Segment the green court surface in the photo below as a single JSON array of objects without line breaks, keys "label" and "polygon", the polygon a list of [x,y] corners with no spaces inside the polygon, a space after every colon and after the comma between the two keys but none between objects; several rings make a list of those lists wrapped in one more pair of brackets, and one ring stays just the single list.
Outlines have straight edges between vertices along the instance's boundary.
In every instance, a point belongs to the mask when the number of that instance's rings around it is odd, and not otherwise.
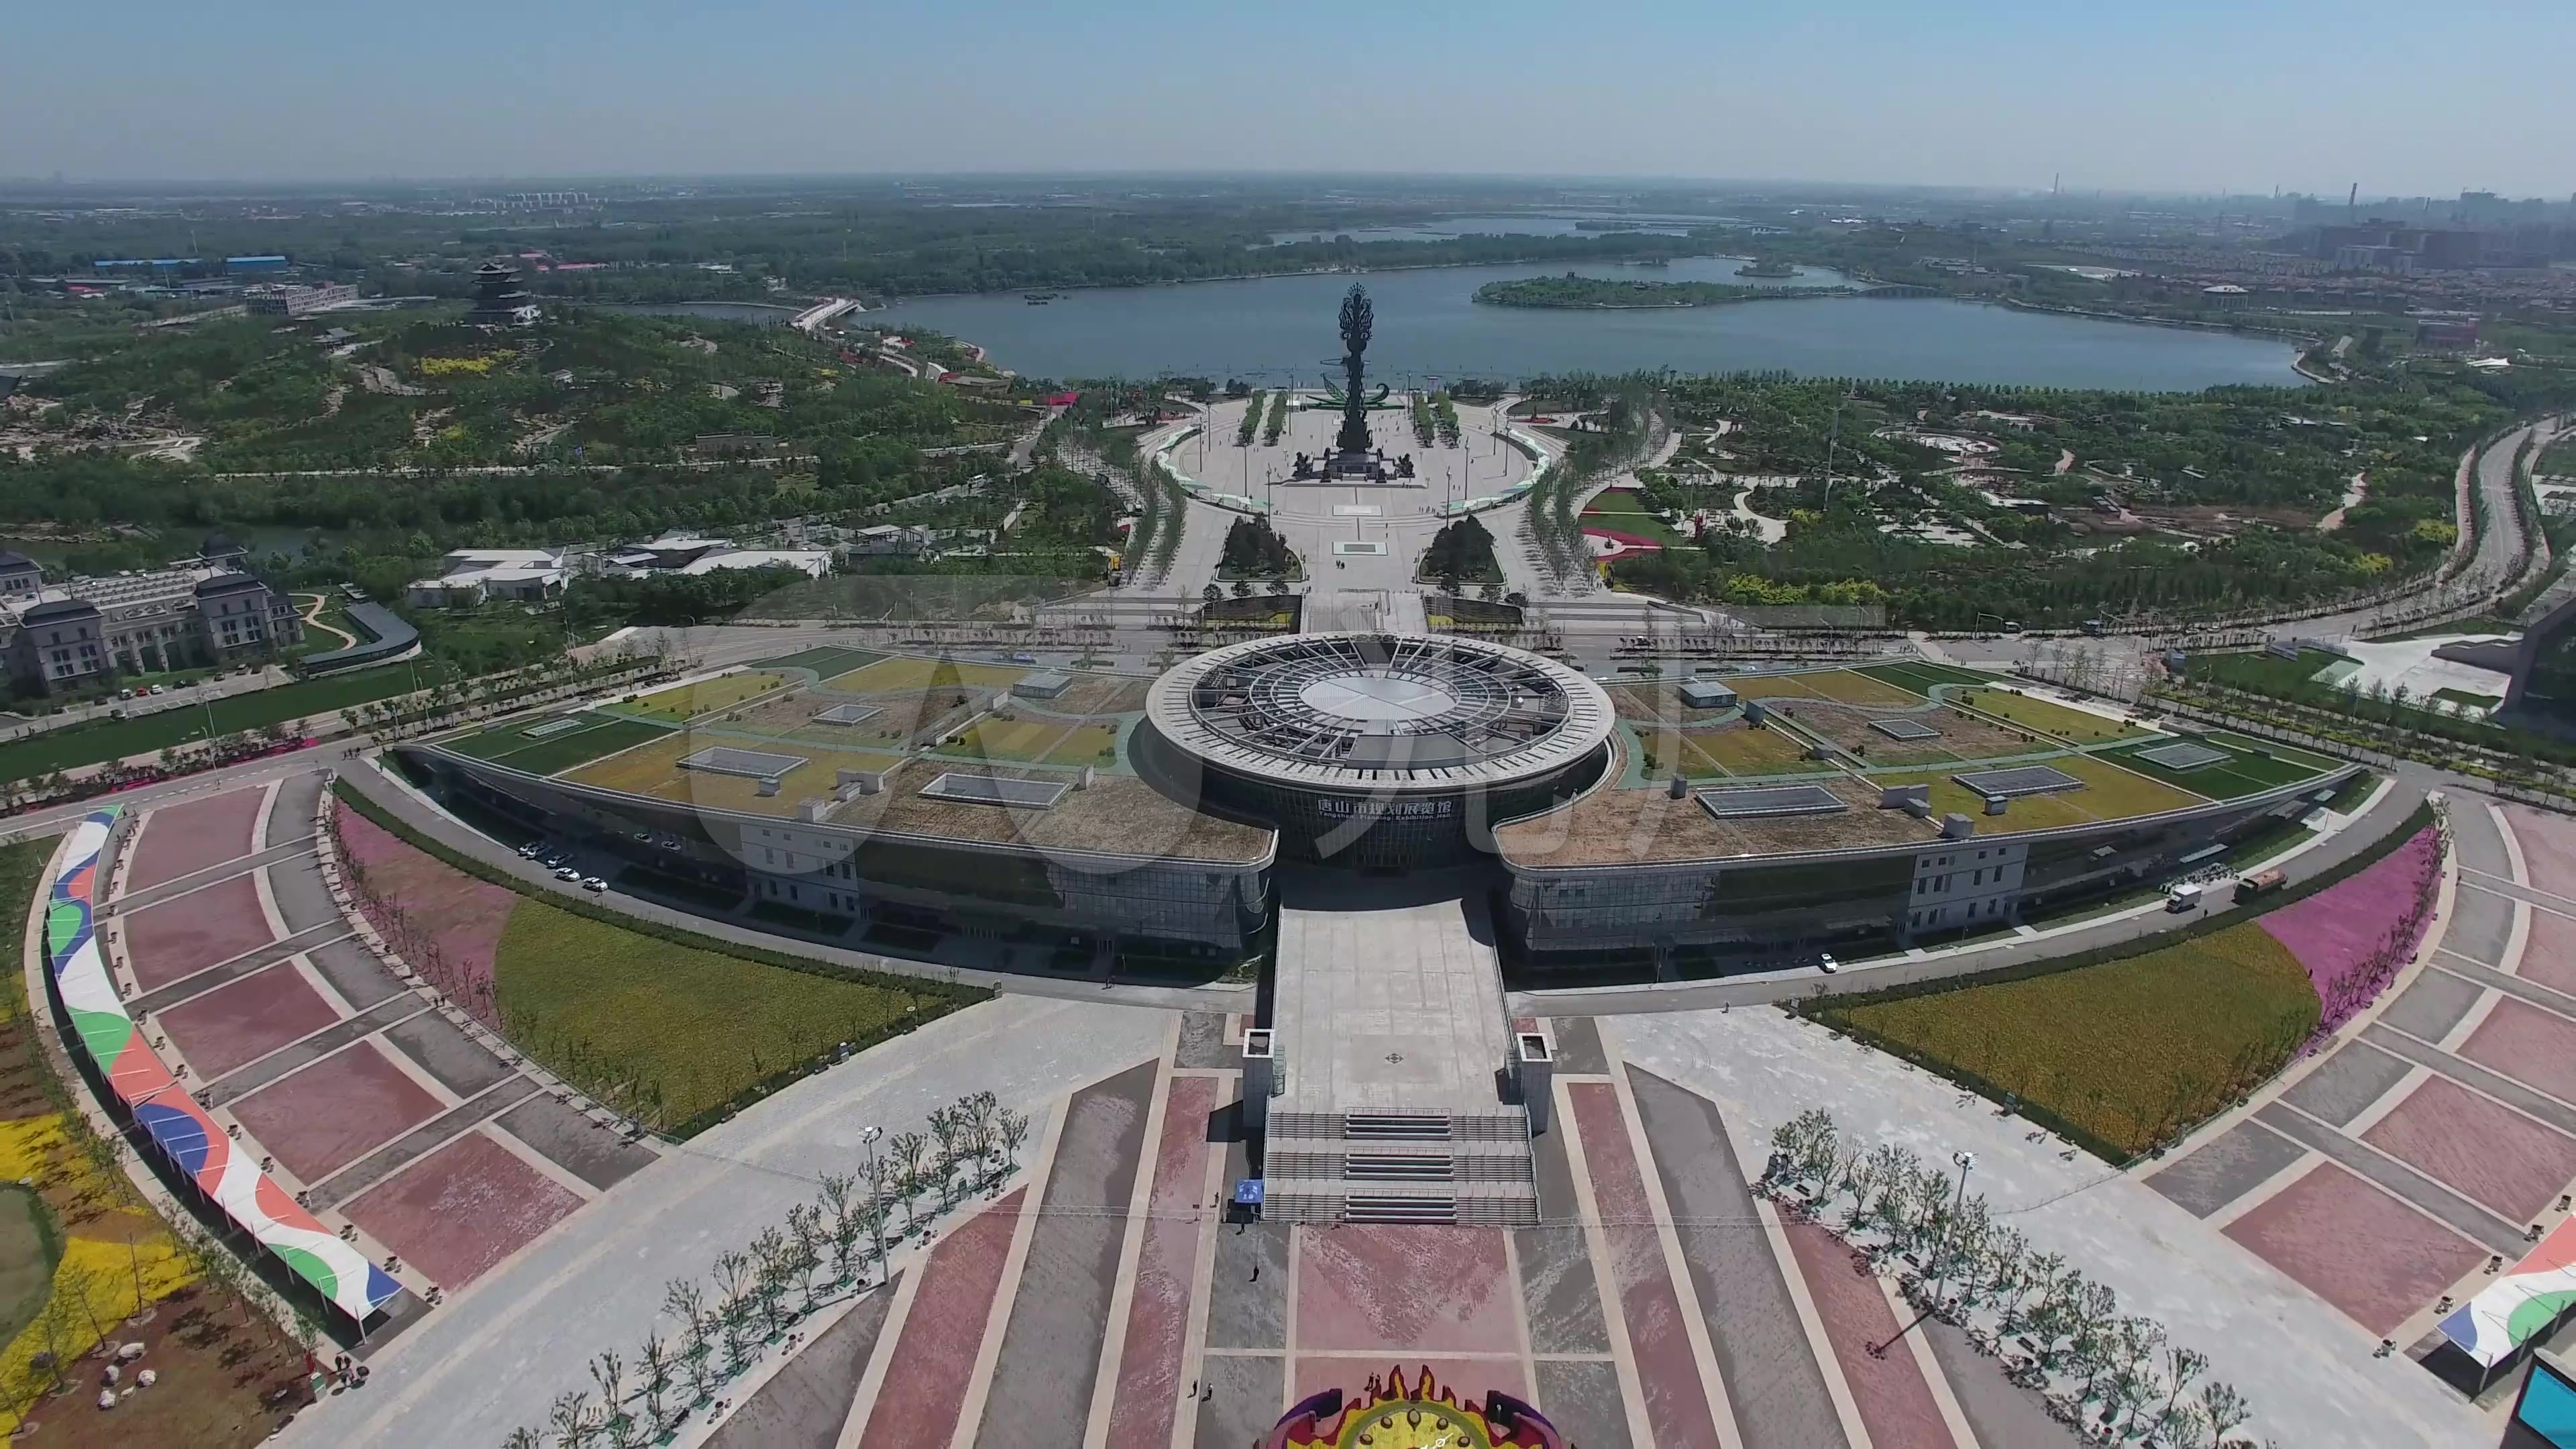
[{"label": "green court surface", "polygon": [[579,727],[533,736],[528,732],[563,722],[564,715],[516,722],[471,736],[442,742],[445,749],[533,774],[549,775],[670,734],[670,730],[658,724],[587,713],[568,717],[579,721]]},{"label": "green court surface", "polygon": [[2211,730],[2206,737],[2213,744],[2241,751],[2263,751],[2277,759],[2292,761],[2322,772],[2337,768],[2346,762],[2309,751],[2228,731]]},{"label": "green court surface", "polygon": [[2098,758],[2114,760],[2126,769],[2212,798],[2234,799],[2320,775],[2320,768],[2275,752],[2268,757],[2249,748],[2235,747],[2212,738],[2209,747],[2226,751],[2229,759],[2196,768],[2177,770],[2140,757],[2144,752],[2167,747],[2173,742],[2150,742],[2103,752]]}]

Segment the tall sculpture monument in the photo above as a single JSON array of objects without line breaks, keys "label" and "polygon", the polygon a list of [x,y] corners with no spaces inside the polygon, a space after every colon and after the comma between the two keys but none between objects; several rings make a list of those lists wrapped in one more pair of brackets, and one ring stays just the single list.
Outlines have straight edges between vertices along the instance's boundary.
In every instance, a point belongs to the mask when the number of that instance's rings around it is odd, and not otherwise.
[{"label": "tall sculpture monument", "polygon": [[1344,297],[1339,310],[1339,331],[1346,351],[1342,360],[1345,373],[1343,418],[1334,447],[1345,456],[1367,454],[1374,444],[1365,421],[1366,403],[1362,392],[1363,356],[1371,338],[1374,308],[1363,286],[1354,283]]}]

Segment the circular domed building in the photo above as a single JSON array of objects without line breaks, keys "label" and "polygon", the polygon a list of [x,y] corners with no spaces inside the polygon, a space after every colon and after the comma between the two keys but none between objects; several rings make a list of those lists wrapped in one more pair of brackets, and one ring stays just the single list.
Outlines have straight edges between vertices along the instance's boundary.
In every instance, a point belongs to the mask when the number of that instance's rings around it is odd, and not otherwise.
[{"label": "circular domed building", "polygon": [[1492,825],[1546,808],[1596,782],[1607,762],[1615,711],[1599,684],[1535,653],[1461,637],[1360,633],[1304,634],[1227,646],[1184,662],[1154,681],[1136,742],[1138,763],[1170,793],[1276,826],[1284,857],[1372,868],[1436,867],[1489,848]]}]

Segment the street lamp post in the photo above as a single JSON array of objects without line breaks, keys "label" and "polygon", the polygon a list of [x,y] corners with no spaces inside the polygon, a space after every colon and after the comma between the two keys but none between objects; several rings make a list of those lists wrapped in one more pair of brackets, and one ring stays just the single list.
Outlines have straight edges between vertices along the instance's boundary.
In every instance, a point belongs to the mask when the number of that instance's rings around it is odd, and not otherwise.
[{"label": "street lamp post", "polygon": [[1953,1151],[1953,1162],[1959,1169],[1959,1179],[1955,1195],[1951,1228],[1944,1245],[1941,1269],[1932,1298],[1932,1306],[1937,1309],[1946,1293],[1946,1283],[1955,1249],[1955,1241],[1960,1213],[1963,1209],[1965,1184],[1975,1160],[1973,1152]]},{"label": "street lamp post", "polygon": [[870,1205],[869,1218],[877,1265],[878,1283],[886,1282],[886,1251],[883,1232],[885,1207],[881,1192],[874,1143],[883,1135],[881,1126],[870,1126],[862,1133],[862,1141],[867,1151],[868,1168],[867,1176]]}]

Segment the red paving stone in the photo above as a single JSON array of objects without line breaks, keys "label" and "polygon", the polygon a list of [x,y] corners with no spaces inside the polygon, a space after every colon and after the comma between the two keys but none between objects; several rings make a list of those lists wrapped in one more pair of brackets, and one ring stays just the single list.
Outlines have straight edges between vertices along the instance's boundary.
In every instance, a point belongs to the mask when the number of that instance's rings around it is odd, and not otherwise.
[{"label": "red paving stone", "polygon": [[152,813],[137,839],[125,886],[127,892],[144,889],[255,851],[253,831],[265,791],[254,786],[162,808]]},{"label": "red paving stone", "polygon": [[2527,1222],[2576,1179],[2576,1140],[2439,1076],[2429,1078],[2361,1137],[2364,1141],[2416,1167],[2518,1223]]},{"label": "red paving stone", "polygon": [[2224,1227],[2227,1235],[2350,1316],[2373,1334],[2387,1334],[2415,1310],[2426,1306],[2484,1257],[2485,1252],[2342,1168],[2328,1162]]},{"label": "red paving stone", "polygon": [[196,1078],[208,1082],[340,1019],[336,1011],[291,964],[281,963],[223,987],[192,998],[159,1014],[158,1020],[172,1042],[184,1053]]},{"label": "red paving stone", "polygon": [[[499,1025],[490,990],[498,943],[519,895],[507,889],[472,877],[399,840],[341,802],[334,802],[342,842],[353,870],[364,878],[362,909],[371,924],[452,997],[490,1025]],[[367,896],[401,903],[401,920],[363,900]]]},{"label": "red paving stone", "polygon": [[1177,1407],[1190,1293],[1203,1240],[1204,1222],[1195,1212],[1206,1175],[1208,1118],[1216,1105],[1218,1082],[1206,1077],[1171,1077],[1151,1187],[1112,1405],[1108,1443],[1168,1444]]},{"label": "red paving stone", "polygon": [[1614,1088],[1600,1083],[1572,1083],[1567,1090],[1595,1194],[1619,1309],[1625,1324],[1650,1423],[1659,1449],[1715,1449],[1720,1444],[1677,1292],[1670,1278],[1651,1208]]},{"label": "red paving stone", "polygon": [[1519,1298],[1502,1229],[1407,1225],[1345,1225],[1303,1235],[1296,1286],[1298,1352],[1382,1353],[1519,1352]]},{"label": "red paving stone", "polygon": [[143,990],[148,991],[267,944],[275,939],[261,910],[253,875],[243,875],[194,891],[120,919],[121,942]]},{"label": "red paving stone", "polygon": [[[1301,1353],[1296,1360],[1296,1380],[1288,1395],[1293,1402],[1328,1388],[1339,1388],[1352,1398],[1359,1398],[1372,1374],[1382,1381],[1399,1368],[1409,1390],[1423,1369],[1429,1368],[1438,1390],[1452,1392],[1461,1406],[1481,1406],[1488,1392],[1497,1390],[1535,1404],[1526,1369],[1518,1359],[1447,1359],[1438,1355],[1402,1354],[1315,1356]],[[1113,1435],[1109,1441],[1113,1446],[1123,1443]]]},{"label": "red paving stone", "polygon": [[477,1278],[581,1206],[583,1199],[479,1131],[459,1138],[358,1197],[345,1207],[349,1218],[444,1289],[453,1291]]},{"label": "red paving stone", "polygon": [[2516,967],[2516,974],[2526,980],[2571,995],[2576,995],[2576,920],[2536,907],[2530,911],[2530,925],[2523,954]]},{"label": "red paving stone", "polygon": [[363,1041],[236,1102],[233,1109],[246,1129],[270,1153],[307,1183],[314,1182],[440,1112],[440,1101],[397,1068],[372,1041]]},{"label": "red paving stone", "polygon": [[[960,1226],[934,1246],[921,1270],[920,1286],[892,1350],[882,1385],[860,1442],[860,1449],[931,1449],[951,1443],[1026,1194],[1024,1187]],[[1082,1406],[1050,1405],[1045,1412],[1080,1417]]]},{"label": "red paving stone", "polygon": [[2530,886],[2562,897],[2576,898],[2576,822],[2515,805],[2502,807],[2522,856]]},{"label": "red paving stone", "polygon": [[2459,1055],[2568,1102],[2576,1104],[2576,1022],[2509,997],[2499,999],[2487,1017],[2460,1047]]},{"label": "red paving stone", "polygon": [[1890,1340],[1899,1326],[1875,1277],[1854,1271],[1850,1250],[1828,1230],[1811,1222],[1784,1225],[1798,1268],[1825,1329],[1860,1416],[1876,1449],[1955,1449],[1955,1440],[1911,1350],[1892,1350],[1877,1358],[1868,1354],[1867,1345]]}]

